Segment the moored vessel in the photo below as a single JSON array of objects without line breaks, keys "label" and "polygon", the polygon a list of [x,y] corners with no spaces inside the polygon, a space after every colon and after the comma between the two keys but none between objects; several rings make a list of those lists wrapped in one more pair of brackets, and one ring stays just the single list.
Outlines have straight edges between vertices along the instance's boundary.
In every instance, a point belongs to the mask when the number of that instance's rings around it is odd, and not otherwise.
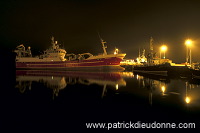
[{"label": "moored vessel", "polygon": [[200,70],[198,69],[190,69],[190,70],[192,74],[192,78],[196,79],[200,79]]},{"label": "moored vessel", "polygon": [[[149,51],[150,50],[147,56],[146,61],[141,64],[143,65],[135,65],[133,68],[133,72],[136,73],[141,73],[157,75],[166,76],[168,75],[169,61],[168,59],[162,59],[158,57],[157,58],[156,52],[152,51],[154,50],[153,47],[153,41],[154,41],[152,37],[150,39],[150,47]],[[145,57],[144,53],[143,56],[144,57]]]},{"label": "moored vessel", "polygon": [[56,42],[58,41],[54,41],[54,37],[51,38],[52,43],[51,41],[52,46],[49,49],[45,50],[43,54],[35,57],[32,57],[31,49],[29,46],[26,50],[23,44],[19,45],[14,52],[17,54],[16,59],[16,68],[19,69],[56,69],[77,70],[89,70],[93,69],[104,70],[123,70],[123,69],[120,65],[120,61],[124,58],[126,54],[125,53],[119,54],[117,48],[113,54],[107,54],[105,43],[107,43],[101,39],[102,46],[104,53],[99,55],[94,56],[90,53],[76,54],[78,55],[72,54],[67,54],[66,50],[60,48],[58,43]]},{"label": "moored vessel", "polygon": [[150,50],[147,56],[147,62],[146,62],[141,65],[137,65],[133,66],[133,72],[136,73],[149,74],[162,76],[179,77],[191,77],[191,72],[189,68],[185,65],[172,63],[172,60],[164,58],[166,57],[161,58],[161,53],[159,58],[156,54],[157,53],[153,51],[153,39],[151,36],[150,43]]}]

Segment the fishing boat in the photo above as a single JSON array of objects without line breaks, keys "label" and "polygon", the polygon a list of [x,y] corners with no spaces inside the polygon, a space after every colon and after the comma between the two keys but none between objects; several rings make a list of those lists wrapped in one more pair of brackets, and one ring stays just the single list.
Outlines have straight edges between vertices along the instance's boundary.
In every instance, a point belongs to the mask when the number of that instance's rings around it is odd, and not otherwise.
[{"label": "fishing boat", "polygon": [[156,75],[163,76],[167,76],[169,66],[170,66],[168,59],[162,59],[157,57],[156,52],[153,51],[153,39],[151,36],[150,41],[150,50],[147,56],[147,59],[144,54],[146,53],[144,51],[142,55],[142,57],[139,53],[139,58],[137,59],[141,59],[140,60],[144,58],[146,60],[141,63],[143,64],[133,66],[133,72],[136,73],[140,73]]},{"label": "fishing boat", "polygon": [[48,49],[43,52],[43,54],[35,57],[32,57],[31,48],[29,47],[26,49],[24,45],[22,44],[16,47],[16,50],[13,51],[17,54],[16,57],[16,68],[19,69],[55,69],[76,70],[89,70],[93,69],[104,70],[121,70],[125,69],[120,66],[120,63],[125,56],[127,54],[123,53],[118,53],[118,49],[115,49],[115,52],[112,54],[107,54],[105,43],[107,43],[101,39],[101,42],[104,53],[103,54],[95,55],[90,54],[92,53],[74,54],[67,54],[66,50],[59,47],[59,45],[56,40],[55,42],[53,37],[52,36],[51,41],[52,46]]},{"label": "fishing boat", "polygon": [[[147,62],[145,62],[141,65],[137,65],[133,66],[133,72],[136,73],[149,74],[159,76],[164,76],[177,77],[181,77],[186,78],[184,77],[189,77],[191,76],[191,72],[189,68],[185,65],[172,63],[172,60],[164,58],[166,57],[161,58],[161,53],[159,58],[154,50],[153,52],[153,39],[151,36],[150,43],[150,48],[149,52],[147,56]],[[145,57],[144,55],[141,56]]]},{"label": "fishing boat", "polygon": [[162,64],[160,65],[146,66],[134,66],[133,71],[135,73],[141,73],[150,74],[164,76],[168,76],[168,70],[170,66],[167,65],[169,64]]}]

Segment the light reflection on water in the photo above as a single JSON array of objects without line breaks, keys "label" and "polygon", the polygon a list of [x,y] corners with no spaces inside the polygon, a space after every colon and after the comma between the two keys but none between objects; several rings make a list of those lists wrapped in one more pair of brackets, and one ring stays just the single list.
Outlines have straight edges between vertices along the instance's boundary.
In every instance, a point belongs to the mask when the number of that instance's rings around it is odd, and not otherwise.
[{"label": "light reflection on water", "polygon": [[176,104],[183,104],[180,106],[186,106],[192,108],[194,107],[195,109],[200,111],[200,88],[199,84],[200,84],[199,80],[190,79],[186,79],[163,77],[154,77],[147,75],[143,75],[134,74],[131,72],[91,72],[69,71],[53,71],[25,70],[16,70],[16,84],[15,88],[19,89],[19,93],[25,93],[26,91],[30,91],[34,89],[40,89],[35,86],[32,86],[33,82],[43,84],[47,88],[52,89],[52,94],[53,100],[55,97],[59,97],[59,93],[62,93],[62,90],[68,89],[68,86],[79,85],[79,87],[84,86],[90,86],[95,85],[102,88],[101,93],[98,95],[103,99],[106,95],[107,90],[112,90],[114,94],[126,93],[127,94],[133,94],[144,98],[148,98],[147,103],[152,106],[154,103],[167,104],[171,104],[176,106]]},{"label": "light reflection on water", "polygon": [[102,94],[102,98],[104,95],[104,93],[107,87],[111,87],[116,89],[117,90],[122,86],[126,86],[126,82],[123,78],[123,76],[129,77],[133,75],[133,73],[129,73],[111,72],[90,72],[70,71],[43,71],[33,70],[27,71],[23,70],[19,70],[17,71],[16,72],[16,82],[17,82],[15,87],[19,89],[19,92],[23,93],[28,90],[32,90],[32,82],[36,82],[44,84],[44,86],[53,90],[53,99],[55,97],[54,96],[58,96],[60,91],[64,89],[67,89],[67,85],[73,85],[78,84],[90,86],[90,85],[95,84],[103,87]]},{"label": "light reflection on water", "polygon": [[7,112],[15,110],[13,115],[10,116],[16,118],[14,125],[18,123],[26,125],[28,127],[36,127],[39,125],[43,126],[46,125],[45,129],[51,127],[61,128],[68,129],[65,127],[73,127],[73,129],[85,129],[85,122],[128,122],[130,121],[135,122],[139,121],[144,122],[152,122],[156,121],[163,122],[197,122],[198,125],[200,113],[200,84],[199,80],[163,77],[135,74],[131,72],[92,72],[70,71],[53,71],[25,70],[16,70],[16,83],[15,88],[16,92],[12,92],[12,96],[9,105],[11,105]]},{"label": "light reflection on water", "polygon": [[197,109],[196,107],[198,107],[199,112],[200,110],[200,96],[199,98],[200,90],[200,84],[199,80],[195,79],[191,79],[171,78],[167,77],[158,79],[154,79],[150,77],[140,76],[141,75],[136,75],[136,78],[138,82],[140,88],[148,88],[150,95],[150,104],[154,104],[152,102],[152,96],[158,97],[157,100],[162,100],[162,103],[160,104],[167,104],[165,103],[173,104],[177,104],[177,102],[181,103],[184,106],[190,106],[190,108],[194,107]]}]

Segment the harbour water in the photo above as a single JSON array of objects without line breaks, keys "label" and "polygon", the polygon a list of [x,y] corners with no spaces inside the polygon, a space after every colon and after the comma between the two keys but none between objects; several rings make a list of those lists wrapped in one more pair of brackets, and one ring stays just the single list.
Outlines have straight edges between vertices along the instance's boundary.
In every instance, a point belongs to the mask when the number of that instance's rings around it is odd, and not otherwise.
[{"label": "harbour water", "polygon": [[[200,81],[195,79],[160,77],[154,77],[147,75],[134,74],[133,72],[92,72],[70,71],[55,71],[23,70],[16,70],[16,74],[12,77],[6,78],[1,91],[2,112],[1,125],[5,127],[17,129],[38,130],[36,129],[51,130],[69,130],[70,127],[74,130],[81,130],[94,131],[98,129],[86,129],[86,123],[95,123],[100,122],[104,123],[108,122],[112,123],[123,122],[171,122],[175,123],[194,122],[197,129],[199,127],[200,105]],[[108,129],[99,129],[103,131]]]}]

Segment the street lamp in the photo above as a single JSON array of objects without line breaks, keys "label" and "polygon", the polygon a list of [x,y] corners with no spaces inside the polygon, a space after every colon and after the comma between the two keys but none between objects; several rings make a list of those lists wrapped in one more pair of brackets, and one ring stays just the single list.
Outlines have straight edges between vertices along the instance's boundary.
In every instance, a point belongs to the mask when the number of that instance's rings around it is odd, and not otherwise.
[{"label": "street lamp", "polygon": [[[167,46],[166,45],[162,45],[160,49],[162,53],[163,52],[164,53],[164,57],[163,57],[165,60],[165,53],[167,49]],[[161,55],[160,53],[160,57],[161,59]]]},{"label": "street lamp", "polygon": [[[189,59],[190,63],[189,62],[190,66],[192,63],[191,50],[192,41],[189,39],[188,38],[185,42],[186,48],[186,64],[187,64]],[[188,52],[189,52],[189,53],[188,54]]]}]

